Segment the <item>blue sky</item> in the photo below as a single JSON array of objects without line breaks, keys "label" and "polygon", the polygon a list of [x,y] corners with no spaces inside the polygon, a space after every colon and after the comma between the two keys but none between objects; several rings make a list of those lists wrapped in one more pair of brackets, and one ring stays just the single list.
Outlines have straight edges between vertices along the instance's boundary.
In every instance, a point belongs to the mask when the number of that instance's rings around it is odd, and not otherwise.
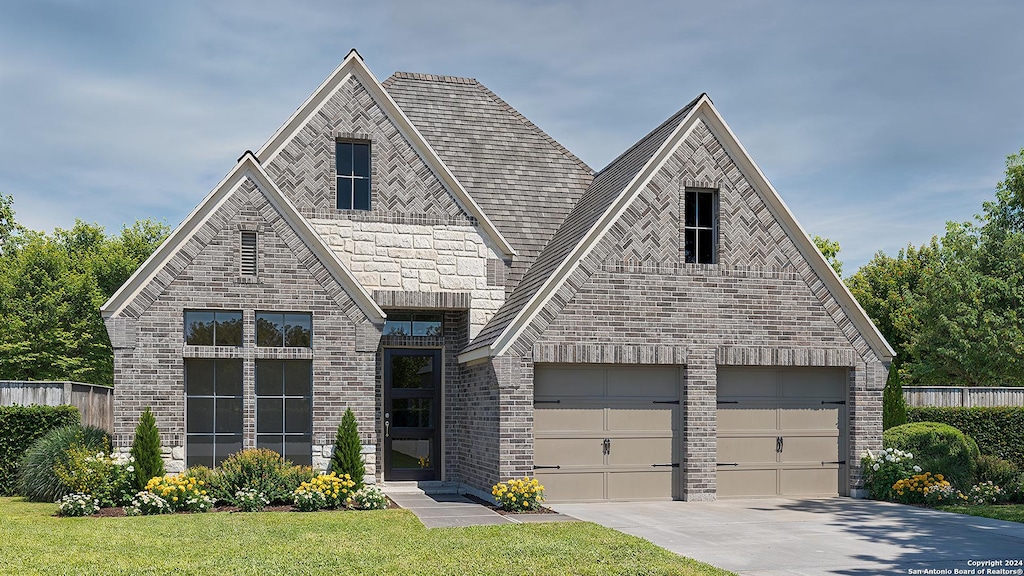
[{"label": "blue sky", "polygon": [[699,93],[706,92],[808,232],[839,240],[849,274],[880,250],[890,253],[942,233],[946,220],[969,220],[992,195],[1008,154],[1024,148],[1024,42],[1019,42],[1024,6],[1021,2],[869,1],[655,2],[559,1],[260,2],[4,1],[0,21],[0,192],[13,195],[20,222],[34,229],[69,227],[78,218],[114,229],[147,216],[176,225],[223,176],[245,149],[258,149],[355,46],[381,81],[397,70],[475,77],[595,168],[601,167]]}]

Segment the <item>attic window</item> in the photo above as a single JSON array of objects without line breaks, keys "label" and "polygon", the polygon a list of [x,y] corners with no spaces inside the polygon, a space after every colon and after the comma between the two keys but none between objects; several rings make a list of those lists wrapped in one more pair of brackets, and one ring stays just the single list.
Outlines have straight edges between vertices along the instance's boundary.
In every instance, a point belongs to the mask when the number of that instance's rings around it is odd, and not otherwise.
[{"label": "attic window", "polygon": [[686,189],[685,194],[685,219],[684,224],[685,246],[685,262],[712,264],[717,262],[717,230],[718,212],[717,191],[712,189]]},{"label": "attic window", "polygon": [[257,276],[257,236],[256,232],[248,231],[242,231],[240,240],[241,252],[241,274],[244,276]]},{"label": "attic window", "polygon": [[370,210],[370,183],[371,178],[370,165],[370,143],[363,141],[338,141],[336,145],[337,208],[341,210]]}]

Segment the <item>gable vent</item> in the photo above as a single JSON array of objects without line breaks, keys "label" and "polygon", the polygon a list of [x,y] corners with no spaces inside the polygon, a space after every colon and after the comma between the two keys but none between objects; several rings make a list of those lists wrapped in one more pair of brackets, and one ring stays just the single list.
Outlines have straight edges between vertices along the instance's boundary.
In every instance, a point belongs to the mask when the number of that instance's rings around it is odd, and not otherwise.
[{"label": "gable vent", "polygon": [[244,276],[257,276],[257,236],[256,232],[244,231],[241,234],[241,274]]}]

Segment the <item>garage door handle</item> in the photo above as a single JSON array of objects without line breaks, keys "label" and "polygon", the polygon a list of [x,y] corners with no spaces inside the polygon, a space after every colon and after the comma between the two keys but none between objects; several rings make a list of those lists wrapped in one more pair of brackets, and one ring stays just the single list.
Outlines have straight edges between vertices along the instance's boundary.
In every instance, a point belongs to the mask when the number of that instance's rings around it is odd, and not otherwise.
[{"label": "garage door handle", "polygon": [[847,401],[821,401],[822,406],[823,405],[830,404],[845,405]]},{"label": "garage door handle", "polygon": [[825,462],[827,461],[822,461],[822,465],[830,464],[845,465],[846,461],[844,460],[842,461],[833,461]]},{"label": "garage door handle", "polygon": [[556,404],[560,403],[560,400],[537,400],[536,399],[535,404]]},{"label": "garage door handle", "polygon": [[737,404],[740,402],[738,401],[717,401],[717,404]]},{"label": "garage door handle", "polygon": [[740,464],[736,463],[716,463],[716,466],[737,466]]},{"label": "garage door handle", "polygon": [[777,437],[777,441],[776,450],[777,453],[781,453],[783,451],[784,443],[783,437],[779,436],[781,437]]},{"label": "garage door handle", "polygon": [[560,469],[560,465],[556,465],[552,466],[548,465],[534,465],[533,468],[534,470],[549,469]]},{"label": "garage door handle", "polygon": [[677,468],[680,466],[679,463],[672,463],[670,464],[652,464],[652,467],[668,467]]},{"label": "garage door handle", "polygon": [[677,400],[673,400],[675,401],[654,401],[651,403],[656,404],[670,404],[679,405],[681,401]]}]

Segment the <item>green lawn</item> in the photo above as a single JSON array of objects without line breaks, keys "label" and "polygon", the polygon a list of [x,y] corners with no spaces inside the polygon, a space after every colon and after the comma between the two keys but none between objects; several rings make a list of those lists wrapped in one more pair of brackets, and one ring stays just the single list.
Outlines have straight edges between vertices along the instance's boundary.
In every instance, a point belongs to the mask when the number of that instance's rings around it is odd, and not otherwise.
[{"label": "green lawn", "polygon": [[457,574],[461,576],[476,574],[730,574],[714,567],[675,555],[646,541],[589,523],[526,524],[426,530],[411,512],[404,510],[329,512],[218,513],[118,518],[58,518],[55,504],[28,503],[16,498],[0,498],[0,540],[4,547],[0,559],[0,574],[164,574]]},{"label": "green lawn", "polygon": [[965,506],[947,506],[939,507],[940,510],[957,513],[1003,520],[1024,523],[1024,504],[1018,504],[1014,505],[987,505]]}]

